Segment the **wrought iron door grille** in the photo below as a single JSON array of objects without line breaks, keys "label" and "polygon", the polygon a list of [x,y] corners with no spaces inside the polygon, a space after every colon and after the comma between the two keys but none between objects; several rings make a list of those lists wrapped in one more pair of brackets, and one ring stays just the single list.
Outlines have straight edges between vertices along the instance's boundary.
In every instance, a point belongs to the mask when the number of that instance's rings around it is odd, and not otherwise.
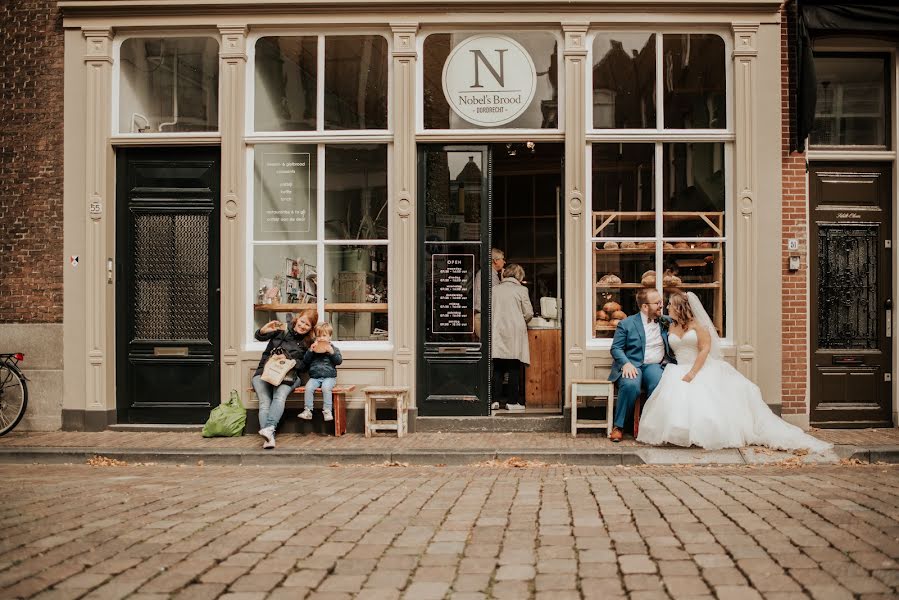
[{"label": "wrought iron door grille", "polygon": [[205,340],[209,339],[208,306],[209,231],[210,213],[176,214],[149,214],[136,212],[133,221],[134,296],[132,304],[135,340]]},{"label": "wrought iron door grille", "polygon": [[818,347],[824,349],[874,349],[878,348],[879,318],[878,287],[878,253],[879,225],[834,225],[819,225],[818,252]]}]

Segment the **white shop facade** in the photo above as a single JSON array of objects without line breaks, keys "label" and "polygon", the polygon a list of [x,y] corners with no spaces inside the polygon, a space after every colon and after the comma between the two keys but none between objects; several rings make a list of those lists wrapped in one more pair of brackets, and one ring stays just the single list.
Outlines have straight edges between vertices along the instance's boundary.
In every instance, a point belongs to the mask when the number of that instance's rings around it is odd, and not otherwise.
[{"label": "white shop facade", "polygon": [[606,376],[615,321],[636,311],[634,293],[642,287],[690,289],[702,299],[723,337],[728,359],[761,386],[767,402],[778,409],[781,389],[780,253],[780,211],[780,22],[778,1],[695,1],[668,7],[636,1],[549,3],[485,3],[381,2],[127,2],[62,0],[65,29],[65,254],[81,257],[65,274],[65,369],[64,428],[96,430],[115,423],[202,423],[211,408],[235,388],[250,410],[257,406],[248,384],[264,346],[252,336],[262,324],[313,308],[332,325],[344,358],[338,381],[357,386],[348,399],[351,430],[361,428],[362,387],[399,384],[411,388],[412,420],[421,430],[457,417],[504,419],[490,407],[497,391],[490,359],[490,285],[484,285],[494,247],[525,270],[525,285],[535,312],[528,334],[532,360],[521,381],[525,415],[562,432],[571,380]]}]

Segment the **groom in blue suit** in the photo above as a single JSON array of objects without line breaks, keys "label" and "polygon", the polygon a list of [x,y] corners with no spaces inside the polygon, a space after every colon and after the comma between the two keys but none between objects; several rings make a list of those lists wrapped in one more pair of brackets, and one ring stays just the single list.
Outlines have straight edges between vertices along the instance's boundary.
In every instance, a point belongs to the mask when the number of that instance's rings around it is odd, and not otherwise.
[{"label": "groom in blue suit", "polygon": [[640,312],[622,320],[616,328],[611,349],[613,360],[609,380],[618,383],[618,395],[614,410],[613,428],[610,437],[613,442],[619,442],[623,436],[622,430],[627,416],[631,414],[641,391],[645,391],[648,398],[659,383],[665,365],[674,361],[668,344],[667,317],[662,316],[663,302],[660,293],[655,288],[643,288],[637,292],[637,302]]}]

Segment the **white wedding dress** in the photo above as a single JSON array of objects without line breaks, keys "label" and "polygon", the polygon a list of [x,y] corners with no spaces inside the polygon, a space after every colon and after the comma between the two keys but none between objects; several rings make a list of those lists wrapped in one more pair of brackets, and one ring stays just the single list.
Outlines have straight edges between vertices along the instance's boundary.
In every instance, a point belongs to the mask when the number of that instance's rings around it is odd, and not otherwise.
[{"label": "white wedding dress", "polygon": [[763,401],[759,388],[724,360],[710,355],[691,383],[681,380],[692,367],[698,355],[698,333],[691,328],[682,338],[669,332],[669,342],[678,362],[666,366],[659,384],[647,401],[640,419],[638,441],[654,445],[669,443],[686,447],[693,445],[708,449],[735,448],[751,445],[762,445],[781,450],[807,449],[813,452],[822,452],[833,446],[817,439],[777,417]]}]

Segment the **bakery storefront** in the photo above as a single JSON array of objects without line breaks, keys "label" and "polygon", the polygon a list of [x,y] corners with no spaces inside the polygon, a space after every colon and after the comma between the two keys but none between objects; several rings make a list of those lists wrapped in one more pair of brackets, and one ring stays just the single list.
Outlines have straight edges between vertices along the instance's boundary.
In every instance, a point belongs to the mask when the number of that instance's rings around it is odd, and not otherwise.
[{"label": "bakery storefront", "polygon": [[562,431],[571,380],[606,376],[611,362],[609,349],[616,322],[637,310],[633,294],[642,287],[690,289],[701,298],[726,344],[727,358],[761,386],[767,402],[779,409],[781,384],[779,290],[780,240],[780,3],[771,1],[685,2],[663,9],[627,1],[551,3],[483,2],[475,12],[453,2],[257,3],[61,1],[65,26],[65,254],[81,256],[79,269],[66,271],[64,428],[100,429],[114,423],[199,423],[230,389],[238,389],[250,409],[257,407],[248,383],[263,347],[252,335],[262,324],[313,307],[332,325],[344,358],[338,380],[357,387],[349,399],[350,429],[361,427],[361,389],[367,385],[409,385],[416,427],[423,430],[448,417],[483,417],[514,430],[516,417],[490,407],[499,396],[514,404],[512,380],[498,381],[491,359],[491,248],[523,268],[525,288],[536,315],[527,329],[531,363],[519,378],[523,416],[544,420],[546,429]]}]

